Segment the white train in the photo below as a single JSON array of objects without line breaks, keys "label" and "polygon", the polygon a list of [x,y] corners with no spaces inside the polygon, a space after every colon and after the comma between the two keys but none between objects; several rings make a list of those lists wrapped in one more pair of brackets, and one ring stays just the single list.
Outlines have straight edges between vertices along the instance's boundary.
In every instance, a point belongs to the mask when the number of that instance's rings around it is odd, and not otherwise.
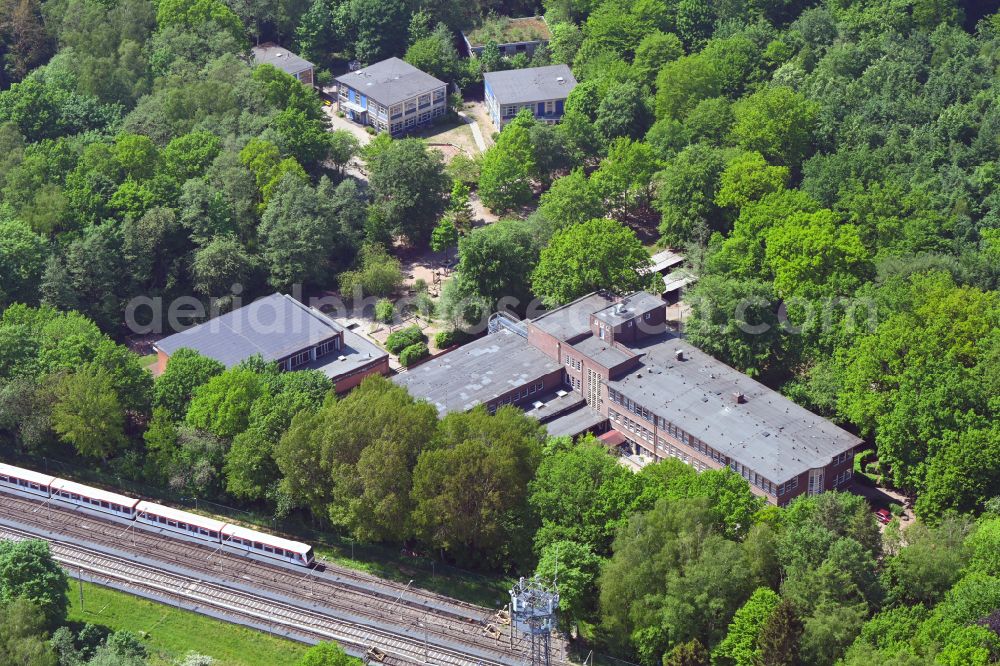
[{"label": "white train", "polygon": [[0,487],[8,487],[26,493],[108,514],[131,521],[147,529],[155,528],[222,545],[300,566],[311,566],[314,562],[313,548],[309,545],[288,540],[198,515],[88,486],[71,481],[0,463]]}]

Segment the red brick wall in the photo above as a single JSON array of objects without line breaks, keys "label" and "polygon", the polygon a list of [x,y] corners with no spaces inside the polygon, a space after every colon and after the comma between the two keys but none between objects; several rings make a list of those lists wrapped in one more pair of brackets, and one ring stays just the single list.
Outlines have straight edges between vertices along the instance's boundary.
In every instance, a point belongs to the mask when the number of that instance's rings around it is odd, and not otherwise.
[{"label": "red brick wall", "polygon": [[357,371],[344,377],[335,378],[335,391],[339,394],[344,393],[359,385],[365,378],[371,375],[376,374],[388,375],[390,372],[388,357],[384,357],[374,364],[368,367]]},{"label": "red brick wall", "polygon": [[560,352],[561,343],[557,338],[543,331],[530,323],[528,325],[528,343],[559,363],[563,363]]}]

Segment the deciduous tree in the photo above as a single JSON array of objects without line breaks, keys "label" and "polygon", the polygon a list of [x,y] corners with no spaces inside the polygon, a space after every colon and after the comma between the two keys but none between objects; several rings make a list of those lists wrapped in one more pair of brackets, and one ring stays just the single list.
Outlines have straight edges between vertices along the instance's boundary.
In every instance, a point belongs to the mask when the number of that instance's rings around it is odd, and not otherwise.
[{"label": "deciduous tree", "polygon": [[105,458],[121,449],[127,442],[124,432],[124,414],[111,378],[107,370],[95,364],[81,366],[76,372],[63,375],[56,382],[54,388],[56,398],[52,414],[52,427],[62,440],[72,445],[80,455],[87,457]]},{"label": "deciduous tree", "polygon": [[[649,255],[631,230],[614,221],[603,219],[596,219],[567,227],[555,233],[548,246],[542,249],[538,264],[532,274],[532,290],[549,306],[565,303],[592,291],[605,289],[621,293],[627,293],[647,286],[651,280],[638,272],[649,265]],[[566,271],[565,266],[575,266],[576,270]]]},{"label": "deciduous tree", "polygon": [[0,599],[4,602],[1,607],[21,597],[37,607],[43,614],[45,625],[51,629],[65,623],[69,604],[67,596],[69,589],[67,577],[64,571],[52,557],[48,543],[38,540],[0,541]]}]

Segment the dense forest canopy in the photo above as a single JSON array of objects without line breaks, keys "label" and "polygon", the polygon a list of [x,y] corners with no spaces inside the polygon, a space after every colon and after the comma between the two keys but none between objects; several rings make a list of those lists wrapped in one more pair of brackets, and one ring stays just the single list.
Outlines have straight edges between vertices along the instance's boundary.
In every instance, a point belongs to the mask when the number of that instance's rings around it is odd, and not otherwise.
[{"label": "dense forest canopy", "polygon": [[[564,626],[599,648],[648,664],[988,664],[1000,658],[1000,506],[1000,141],[1000,19],[995,2],[939,0],[521,0],[280,0],[0,0],[0,451],[30,460],[46,455],[172,494],[225,500],[290,520],[306,519],[360,540],[420,546],[465,566],[560,575]],[[192,352],[180,352],[156,381],[124,343],[126,306],[134,298],[194,296],[215,309],[294,285],[389,297],[404,278],[395,251],[457,248],[457,274],[423,310],[458,329],[492,312],[503,297],[556,305],[598,288],[623,291],[650,286],[641,273],[652,244],[683,250],[699,282],[684,296],[692,309],[683,333],[704,350],[864,436],[878,459],[862,470],[914,497],[918,523],[880,533],[864,500],[844,493],[802,498],[786,508],[764,507],[741,478],[725,470],[700,473],[669,459],[633,475],[595,443],[547,439],[534,421],[511,409],[446,416],[378,377],[339,399],[320,372],[279,373],[256,358],[230,369]],[[318,93],[271,66],[251,67],[250,45],[275,40],[317,63],[320,84],[355,60],[367,64],[396,55],[476,96],[484,71],[556,63],[569,64],[578,81],[559,126],[518,115],[483,155],[445,161],[422,140],[377,138],[364,146],[348,131],[331,131]],[[1,549],[0,612],[23,623],[0,622],[0,661],[14,649],[34,650],[40,663],[143,658],[129,635],[88,641],[60,630],[66,607],[4,578],[13,557],[29,557],[47,577],[47,553]],[[503,56],[492,41],[477,60],[459,57],[457,31],[535,12],[545,15],[553,40],[531,55]],[[472,198],[509,219],[473,229]]]}]

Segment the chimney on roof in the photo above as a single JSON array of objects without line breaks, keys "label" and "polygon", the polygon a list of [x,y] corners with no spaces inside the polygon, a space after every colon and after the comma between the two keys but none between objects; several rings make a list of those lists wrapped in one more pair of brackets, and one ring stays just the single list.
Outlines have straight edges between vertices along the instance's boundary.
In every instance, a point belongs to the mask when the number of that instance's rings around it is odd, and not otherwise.
[{"label": "chimney on roof", "polygon": [[734,404],[742,404],[746,402],[746,397],[742,392],[737,392],[732,394]]},{"label": "chimney on roof", "polygon": [[684,359],[684,353],[682,349],[675,349],[674,351],[675,359],[679,361],[683,361]]}]

